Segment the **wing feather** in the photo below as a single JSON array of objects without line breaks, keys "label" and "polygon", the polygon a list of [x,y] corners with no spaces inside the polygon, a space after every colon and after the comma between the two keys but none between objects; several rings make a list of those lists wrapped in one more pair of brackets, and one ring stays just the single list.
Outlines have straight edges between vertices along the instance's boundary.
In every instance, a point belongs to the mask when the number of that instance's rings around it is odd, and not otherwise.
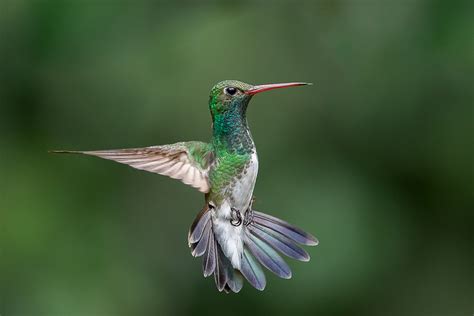
[{"label": "wing feather", "polygon": [[74,153],[90,155],[110,160],[129,165],[134,168],[168,176],[175,179],[178,179],[204,193],[209,192],[209,185],[208,174],[213,158],[211,145],[203,142],[181,142],[175,144],[137,148],[110,150],[88,151],[52,151],[56,153]]}]

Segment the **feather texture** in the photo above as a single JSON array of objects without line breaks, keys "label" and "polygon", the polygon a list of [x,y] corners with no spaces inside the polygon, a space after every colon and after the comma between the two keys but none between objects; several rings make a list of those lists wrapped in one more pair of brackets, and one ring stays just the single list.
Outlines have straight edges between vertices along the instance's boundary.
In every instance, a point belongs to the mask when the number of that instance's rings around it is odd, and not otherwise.
[{"label": "feather texture", "polygon": [[318,240],[313,236],[294,226],[282,220],[272,216],[260,212],[254,211],[253,216],[254,225],[258,227],[263,226],[283,235],[292,240],[298,243],[305,245],[314,246],[318,244]]},{"label": "feather texture", "polygon": [[241,274],[238,270],[232,269],[230,270],[231,274],[229,277],[228,282],[228,286],[232,292],[237,293],[242,289],[243,285],[243,278]]},{"label": "feather texture", "polygon": [[291,270],[284,260],[278,254],[273,248],[252,234],[248,234],[245,243],[248,248],[259,262],[268,269],[274,273],[279,277],[287,279],[291,278]]},{"label": "feather texture", "polygon": [[216,266],[216,268],[214,272],[215,282],[217,287],[219,291],[223,291],[226,285],[228,280],[228,276],[226,264],[225,260],[227,259],[222,252],[222,251],[216,240],[215,243]]},{"label": "feather texture", "polygon": [[189,231],[188,238],[188,242],[190,245],[198,242],[201,238],[207,223],[211,222],[210,221],[210,217],[211,213],[206,207],[201,213],[199,213],[192,225]]},{"label": "feather texture", "polygon": [[264,274],[259,264],[255,260],[246,248],[245,248],[242,256],[241,271],[243,275],[252,286],[259,290],[264,290],[266,283],[266,279]]},{"label": "feather texture", "polygon": [[55,153],[75,153],[95,156],[125,164],[138,169],[156,173],[180,180],[184,183],[196,188],[203,193],[209,192],[210,187],[208,177],[209,167],[213,161],[212,149],[209,144],[201,142],[181,142],[175,144],[137,148],[110,150],[88,151],[52,151]]},{"label": "feather texture", "polygon": [[280,233],[273,231],[263,226],[252,224],[248,226],[249,230],[252,235],[256,236],[270,245],[276,250],[291,258],[302,261],[309,261],[310,257],[308,253],[294,242]]},{"label": "feather texture", "polygon": [[211,221],[207,221],[203,232],[201,237],[192,251],[192,256],[197,257],[204,255],[208,247],[209,240],[211,233],[212,235],[211,229],[212,225]]},{"label": "feather texture", "polygon": [[203,271],[204,277],[207,277],[214,273],[216,266],[215,244],[214,234],[212,232],[209,237],[208,246],[205,254],[203,260]]}]

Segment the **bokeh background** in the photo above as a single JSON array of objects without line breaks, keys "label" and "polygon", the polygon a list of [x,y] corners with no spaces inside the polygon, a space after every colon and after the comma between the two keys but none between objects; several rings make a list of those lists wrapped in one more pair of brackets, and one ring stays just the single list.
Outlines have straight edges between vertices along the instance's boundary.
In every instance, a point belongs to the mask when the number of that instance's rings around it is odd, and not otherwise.
[{"label": "bokeh background", "polygon": [[[0,2],[0,141],[1,209],[0,308],[1,316],[125,315],[470,315],[474,312],[473,243],[474,178],[473,147],[474,1],[399,1],[272,1],[206,2],[4,0]],[[91,157],[49,155],[48,149],[104,149],[134,147],[210,138],[210,117],[207,106],[209,87],[222,79],[238,79],[252,83],[311,81],[315,86],[268,92],[252,99],[247,116],[259,151],[260,171],[255,192],[256,208],[287,220],[317,235],[321,245],[310,250],[311,263],[290,262],[295,274],[290,282],[267,274],[269,284],[263,293],[246,285],[239,295],[218,294],[212,280],[202,278],[201,261],[192,257],[187,246],[187,229],[204,202],[201,194],[180,182]]]}]

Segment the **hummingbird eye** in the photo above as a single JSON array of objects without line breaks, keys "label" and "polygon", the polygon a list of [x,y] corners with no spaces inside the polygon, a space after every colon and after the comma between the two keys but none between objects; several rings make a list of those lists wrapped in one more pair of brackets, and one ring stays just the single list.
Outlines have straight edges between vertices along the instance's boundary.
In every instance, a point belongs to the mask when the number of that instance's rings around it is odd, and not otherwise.
[{"label": "hummingbird eye", "polygon": [[237,91],[237,88],[233,87],[226,87],[224,90],[225,93],[231,96],[235,95]]}]

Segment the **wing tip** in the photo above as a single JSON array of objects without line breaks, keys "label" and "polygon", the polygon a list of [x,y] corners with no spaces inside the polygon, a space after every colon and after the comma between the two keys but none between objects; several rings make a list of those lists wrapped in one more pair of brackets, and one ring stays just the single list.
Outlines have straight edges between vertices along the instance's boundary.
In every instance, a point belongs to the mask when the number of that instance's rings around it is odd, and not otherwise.
[{"label": "wing tip", "polygon": [[48,150],[47,153],[58,154],[81,154],[85,153],[84,151],[80,151],[66,150]]}]

